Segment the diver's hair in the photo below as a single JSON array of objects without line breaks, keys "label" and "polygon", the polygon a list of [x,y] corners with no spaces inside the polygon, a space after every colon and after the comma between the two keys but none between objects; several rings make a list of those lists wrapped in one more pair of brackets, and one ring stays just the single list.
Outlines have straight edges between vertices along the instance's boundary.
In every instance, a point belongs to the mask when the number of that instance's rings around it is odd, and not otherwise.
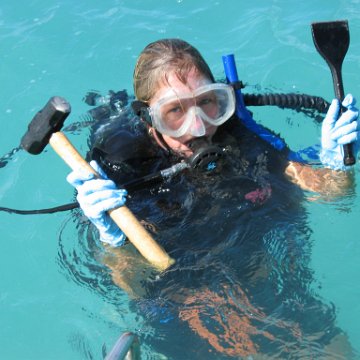
[{"label": "diver's hair", "polygon": [[144,102],[149,102],[155,94],[161,83],[167,83],[167,76],[170,71],[174,71],[179,80],[185,83],[188,73],[194,68],[202,75],[214,82],[214,77],[209,67],[198,50],[188,43],[179,39],[162,39],[147,45],[138,58],[134,71],[133,83],[134,85],[134,92],[137,99]]}]

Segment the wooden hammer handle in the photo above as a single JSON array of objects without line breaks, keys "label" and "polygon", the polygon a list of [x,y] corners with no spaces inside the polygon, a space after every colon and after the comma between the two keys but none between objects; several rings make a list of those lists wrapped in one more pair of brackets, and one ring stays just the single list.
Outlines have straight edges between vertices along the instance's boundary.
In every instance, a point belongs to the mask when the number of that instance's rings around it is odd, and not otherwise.
[{"label": "wooden hammer handle", "polygon": [[[109,212],[110,216],[142,255],[145,258],[154,266],[160,270],[164,270],[171,266],[175,262],[151,236],[126,206],[122,206]],[[94,173],[95,175],[99,176],[95,171],[84,159],[73,146],[67,138],[62,132],[55,132],[50,138],[49,143],[57,153],[67,164],[72,170],[81,171],[81,170]]]}]

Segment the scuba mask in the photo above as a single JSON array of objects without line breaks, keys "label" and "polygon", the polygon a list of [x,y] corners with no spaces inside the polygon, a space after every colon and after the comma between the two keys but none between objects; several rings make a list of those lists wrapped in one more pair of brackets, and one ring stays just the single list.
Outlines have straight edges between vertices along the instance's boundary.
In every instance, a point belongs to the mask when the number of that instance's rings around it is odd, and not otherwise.
[{"label": "scuba mask", "polygon": [[160,133],[174,138],[178,138],[186,134],[198,137],[204,136],[208,125],[218,126],[222,124],[231,117],[235,110],[235,95],[233,87],[229,85],[221,83],[212,83],[200,87],[190,93],[177,93],[171,89],[168,94],[162,98],[151,107],[146,104],[139,101],[134,101],[132,105],[134,110],[140,116]]}]

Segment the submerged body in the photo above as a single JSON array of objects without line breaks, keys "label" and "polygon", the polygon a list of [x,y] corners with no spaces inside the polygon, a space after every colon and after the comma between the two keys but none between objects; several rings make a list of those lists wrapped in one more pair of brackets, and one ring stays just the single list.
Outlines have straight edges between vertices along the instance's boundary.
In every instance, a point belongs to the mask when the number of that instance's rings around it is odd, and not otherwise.
[{"label": "submerged body", "polygon": [[[284,171],[287,164],[287,150],[279,152],[245,128],[235,116],[219,128],[212,142],[227,150],[213,171],[186,170],[169,180],[131,193],[127,203],[138,218],[143,219],[158,241],[177,262],[161,275],[149,271],[135,280],[134,260],[129,260],[126,247],[119,249],[109,249],[104,261],[111,268],[114,281],[133,295],[134,309],[144,315],[156,332],[149,342],[159,351],[174,359],[197,358],[215,359],[263,354],[276,358],[311,356],[318,358],[331,356],[326,348],[342,332],[334,326],[334,309],[323,304],[312,292],[312,272],[309,266],[311,247],[311,232],[306,222],[306,213],[302,206],[303,192],[289,180]],[[133,121],[111,127],[100,135],[91,155],[120,187],[132,179],[153,173],[177,163],[181,158],[161,149],[147,136],[145,127],[141,123]]]}]

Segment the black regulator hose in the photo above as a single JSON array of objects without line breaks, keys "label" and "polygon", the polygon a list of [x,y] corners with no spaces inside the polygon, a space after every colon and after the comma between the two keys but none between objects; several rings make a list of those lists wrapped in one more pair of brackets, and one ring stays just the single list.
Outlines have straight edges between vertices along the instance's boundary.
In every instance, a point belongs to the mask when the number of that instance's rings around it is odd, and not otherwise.
[{"label": "black regulator hose", "polygon": [[[126,188],[128,192],[132,192],[140,189],[145,186],[150,186],[160,182],[175,175],[185,169],[189,168],[189,165],[185,162],[180,162],[166,169],[158,171],[155,173],[144,176],[121,185],[122,188]],[[35,210],[23,210],[4,207],[0,207],[0,211],[22,215],[47,214],[71,210],[81,207],[78,202],[74,202],[51,208]]]}]

